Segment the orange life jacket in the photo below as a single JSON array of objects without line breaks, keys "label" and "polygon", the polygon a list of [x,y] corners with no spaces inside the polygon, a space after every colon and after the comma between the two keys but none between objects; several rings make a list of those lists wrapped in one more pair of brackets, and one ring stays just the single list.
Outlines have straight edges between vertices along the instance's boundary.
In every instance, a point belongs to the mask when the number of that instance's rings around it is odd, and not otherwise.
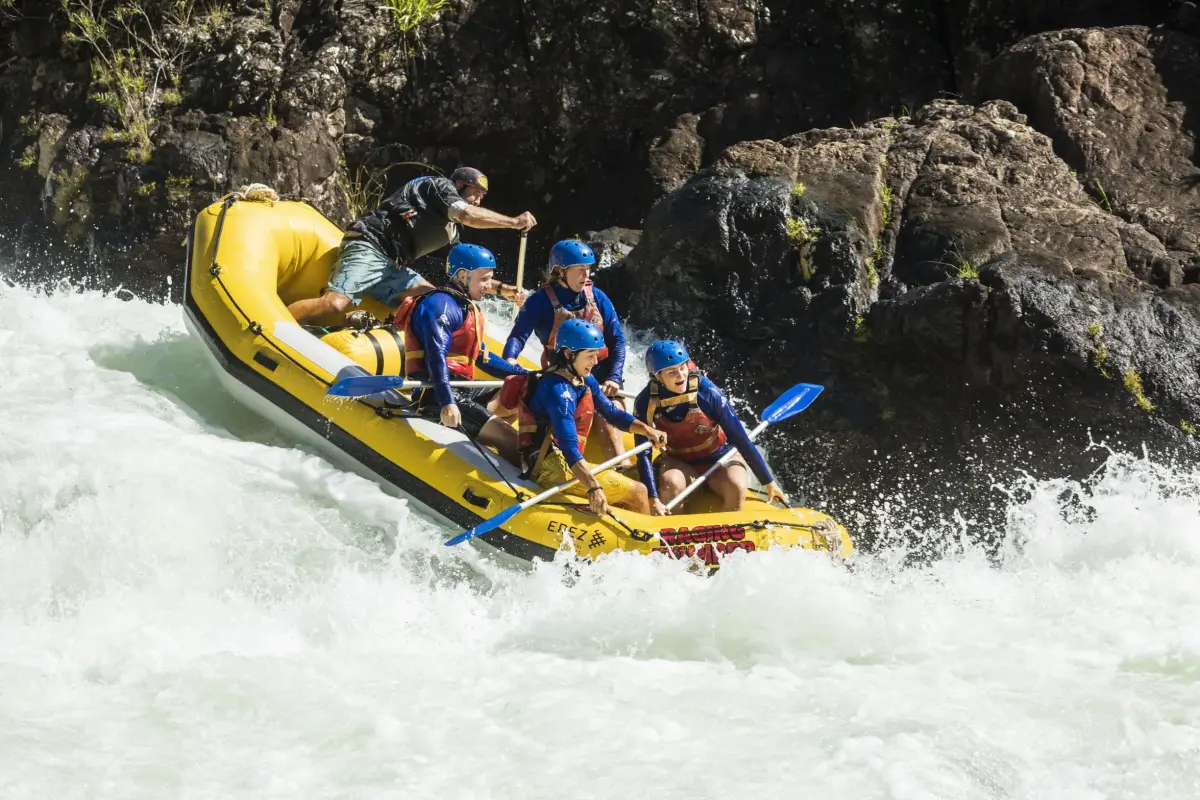
[{"label": "orange life jacket", "polygon": [[[587,281],[583,289],[585,300],[584,306],[577,311],[572,312],[564,308],[558,300],[554,287],[555,282],[546,282],[542,287],[548,298],[553,310],[554,318],[549,335],[549,341],[545,343],[542,359],[543,369],[548,365],[548,360],[547,352],[555,350],[556,338],[558,330],[565,321],[575,318],[582,319],[595,325],[603,336],[604,330],[603,317],[595,300],[592,281]],[[607,359],[609,352],[607,346],[600,348],[599,357],[601,361]]]},{"label": "orange life jacket", "polygon": [[448,371],[469,381],[475,378],[475,362],[483,348],[486,319],[484,312],[464,294],[449,287],[442,287],[417,297],[409,297],[402,302],[395,316],[395,326],[403,330],[405,339],[405,376],[409,377],[418,374],[430,374],[425,365],[425,352],[412,326],[412,320],[417,304],[436,293],[444,293],[454,299],[464,311],[464,320],[462,325],[452,333],[450,347],[446,357]]},{"label": "orange life jacket", "polygon": [[[685,462],[703,461],[722,449],[727,443],[727,437],[716,421],[700,410],[697,400],[700,376],[694,372],[688,377],[687,392],[660,400],[659,381],[651,380],[649,388],[649,399],[647,409],[647,423],[665,432],[668,438],[666,453]],[[666,416],[664,409],[686,404],[688,409],[681,421],[673,421]]]},{"label": "orange life jacket", "polygon": [[[552,426],[548,420],[542,421],[537,420],[529,406],[538,381],[528,381],[529,376],[516,376],[516,380],[525,381],[525,388],[518,406],[519,449],[528,474],[533,474],[547,453],[552,442],[558,444],[554,440]],[[584,452],[595,414],[595,406],[591,391],[585,387],[583,394],[577,402],[574,417],[580,452]]]}]

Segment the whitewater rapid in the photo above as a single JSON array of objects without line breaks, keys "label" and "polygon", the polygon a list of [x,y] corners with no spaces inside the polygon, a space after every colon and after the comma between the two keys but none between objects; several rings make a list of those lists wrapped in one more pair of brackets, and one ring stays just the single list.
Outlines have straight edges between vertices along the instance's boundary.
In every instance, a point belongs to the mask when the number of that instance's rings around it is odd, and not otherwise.
[{"label": "whitewater rapid", "polygon": [[448,534],[364,479],[342,471],[239,407],[219,389],[177,306],[123,301],[92,292],[41,294],[0,284],[0,798],[855,798],[1197,798],[1200,787],[1200,474],[1117,456],[1089,488],[1054,481],[1026,486],[1032,497],[1010,508],[1009,545],[995,563],[967,545],[922,568],[903,567],[904,553],[889,550],[863,559],[852,573],[804,550],[736,556],[711,580],[687,574],[675,564],[631,556],[612,557],[570,581],[560,564],[513,571],[440,543]]}]

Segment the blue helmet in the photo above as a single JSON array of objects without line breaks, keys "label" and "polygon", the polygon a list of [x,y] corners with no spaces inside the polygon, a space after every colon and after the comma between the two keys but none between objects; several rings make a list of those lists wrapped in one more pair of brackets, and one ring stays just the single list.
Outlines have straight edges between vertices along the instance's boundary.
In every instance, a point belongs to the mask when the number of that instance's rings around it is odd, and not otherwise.
[{"label": "blue helmet", "polygon": [[605,344],[603,336],[598,328],[591,323],[581,319],[573,318],[565,321],[558,330],[555,337],[555,350],[578,351],[603,348]]},{"label": "blue helmet", "polygon": [[496,259],[492,252],[485,248],[474,244],[457,244],[450,250],[447,260],[447,273],[451,278],[460,270],[465,269],[471,271],[496,268]]},{"label": "blue helmet", "polygon": [[686,363],[691,359],[684,346],[676,341],[668,340],[661,340],[652,344],[646,353],[645,360],[647,368],[651,374],[656,374],[662,370]]},{"label": "blue helmet", "polygon": [[565,268],[577,264],[594,265],[596,260],[593,250],[588,245],[581,241],[572,239],[558,241],[552,248],[549,257],[549,268],[552,270],[556,268]]}]

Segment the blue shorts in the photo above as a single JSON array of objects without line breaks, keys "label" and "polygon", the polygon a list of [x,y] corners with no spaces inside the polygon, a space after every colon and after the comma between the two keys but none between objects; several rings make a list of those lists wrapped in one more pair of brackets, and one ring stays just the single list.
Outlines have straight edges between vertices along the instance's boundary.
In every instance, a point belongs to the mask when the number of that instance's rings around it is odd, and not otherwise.
[{"label": "blue shorts", "polygon": [[354,306],[358,306],[366,295],[388,306],[397,306],[402,293],[411,289],[424,279],[416,272],[407,266],[398,266],[376,246],[364,239],[351,237],[342,239],[337,264],[330,279],[327,290],[337,292],[349,297]]}]

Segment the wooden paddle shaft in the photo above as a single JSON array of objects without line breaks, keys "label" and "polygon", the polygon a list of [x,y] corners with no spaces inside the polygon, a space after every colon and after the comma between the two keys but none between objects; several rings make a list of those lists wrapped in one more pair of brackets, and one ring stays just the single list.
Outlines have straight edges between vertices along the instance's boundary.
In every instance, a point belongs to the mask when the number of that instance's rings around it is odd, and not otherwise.
[{"label": "wooden paddle shaft", "polygon": [[[525,257],[528,235],[527,231],[520,232],[518,259],[515,285],[518,292],[523,289],[523,284]],[[518,312],[514,304],[514,319]]]}]

